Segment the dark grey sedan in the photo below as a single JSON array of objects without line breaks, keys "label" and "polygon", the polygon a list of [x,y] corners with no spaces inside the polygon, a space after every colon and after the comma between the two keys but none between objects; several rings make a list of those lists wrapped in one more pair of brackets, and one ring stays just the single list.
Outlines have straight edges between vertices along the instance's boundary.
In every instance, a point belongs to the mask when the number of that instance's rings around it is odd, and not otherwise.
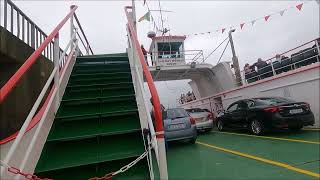
[{"label": "dark grey sedan", "polygon": [[165,137],[166,141],[184,140],[188,140],[192,143],[195,143],[197,136],[197,131],[195,122],[193,118],[189,116],[187,112],[182,108],[171,108],[173,109],[168,109],[165,111],[163,111],[164,127],[165,133]]}]

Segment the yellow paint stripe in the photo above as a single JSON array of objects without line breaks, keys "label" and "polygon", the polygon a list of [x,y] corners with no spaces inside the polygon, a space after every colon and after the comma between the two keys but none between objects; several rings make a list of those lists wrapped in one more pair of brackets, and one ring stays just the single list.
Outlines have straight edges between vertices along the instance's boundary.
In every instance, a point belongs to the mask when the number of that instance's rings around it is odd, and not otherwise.
[{"label": "yellow paint stripe", "polygon": [[305,128],[302,130],[311,131],[320,131],[320,128]]},{"label": "yellow paint stripe", "polygon": [[201,145],[214,149],[229,153],[251,159],[262,162],[268,164],[274,165],[280,167],[303,174],[319,178],[320,176],[320,174],[309,171],[302,169],[294,167],[284,163],[278,162],[263,158],[240,152],[216,146],[202,142],[198,141],[196,141],[197,144]]},{"label": "yellow paint stripe", "polygon": [[309,141],[296,139],[282,138],[277,137],[263,136],[259,136],[246,134],[238,133],[225,132],[215,131],[210,131],[212,132],[225,134],[241,136],[252,137],[264,139],[279,140],[286,141],[297,142],[302,143],[315,144],[319,145],[320,144],[319,140],[318,142],[316,141]]}]

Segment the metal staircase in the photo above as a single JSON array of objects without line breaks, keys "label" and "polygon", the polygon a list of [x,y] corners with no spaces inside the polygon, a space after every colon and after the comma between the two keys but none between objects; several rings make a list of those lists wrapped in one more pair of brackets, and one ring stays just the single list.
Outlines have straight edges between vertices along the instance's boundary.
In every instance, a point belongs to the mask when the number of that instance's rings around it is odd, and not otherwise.
[{"label": "metal staircase", "polygon": [[[145,150],[139,118],[128,58],[127,56],[113,57],[107,56],[87,56],[77,58],[61,103],[35,171],[41,177],[49,177],[55,179],[89,179],[92,175],[103,176],[107,172],[112,172],[117,170],[142,154]],[[148,161],[144,160],[121,176],[116,176],[120,179],[149,179]]]},{"label": "metal staircase", "polygon": [[[47,48],[53,46],[50,55],[55,66],[42,90],[19,131],[0,141],[1,153],[5,158],[1,162],[1,177],[9,179],[19,179],[23,176],[28,179],[39,179],[44,177],[52,179],[107,179],[114,177],[113,179],[155,179],[154,173],[159,175],[161,179],[168,179],[162,117],[159,98],[151,75],[146,65],[134,27],[132,7],[125,7],[125,12],[128,19],[128,47],[126,53],[97,55],[93,55],[90,45],[84,33],[76,13],[77,6],[71,6],[68,14],[40,44],[26,61],[0,90],[0,105],[17,85],[19,81]],[[59,49],[59,35],[61,29],[65,24],[70,19],[70,40],[64,50]],[[153,110],[155,119],[153,124],[147,104],[143,82],[143,76],[146,79],[153,103]],[[78,45],[80,39],[87,55],[83,56]],[[13,4],[10,0],[6,0],[4,5]],[[75,18],[76,24],[72,23]],[[80,29],[81,36],[77,30]],[[81,37],[85,39],[84,43]]]}]

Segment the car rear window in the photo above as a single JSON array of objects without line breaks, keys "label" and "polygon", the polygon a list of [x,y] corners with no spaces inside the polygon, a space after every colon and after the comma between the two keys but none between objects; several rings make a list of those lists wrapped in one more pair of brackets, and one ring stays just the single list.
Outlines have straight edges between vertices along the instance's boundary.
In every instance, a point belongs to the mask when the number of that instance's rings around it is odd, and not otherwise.
[{"label": "car rear window", "polygon": [[256,98],[258,99],[254,99],[256,100],[256,104],[259,105],[273,105],[285,103],[293,103],[294,101],[288,99],[282,98]]},{"label": "car rear window", "polygon": [[177,118],[188,117],[188,113],[183,109],[168,109],[166,115],[168,119],[173,119]]}]

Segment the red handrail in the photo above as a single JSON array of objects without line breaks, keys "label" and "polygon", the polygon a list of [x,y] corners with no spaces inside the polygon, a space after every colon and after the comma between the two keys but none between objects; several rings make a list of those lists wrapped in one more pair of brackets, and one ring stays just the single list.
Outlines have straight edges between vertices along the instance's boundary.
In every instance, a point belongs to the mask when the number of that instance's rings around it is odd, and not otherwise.
[{"label": "red handrail", "polygon": [[153,79],[145,61],[145,59],[139,42],[138,39],[133,23],[129,16],[127,9],[132,9],[132,7],[128,6],[125,7],[125,11],[128,21],[128,26],[130,31],[133,38],[133,42],[137,48],[137,50],[138,56],[142,65],[143,70],[152,98],[154,109],[155,122],[156,136],[158,138],[164,138],[163,128],[162,115],[161,109],[160,102],[157,91],[154,84]]},{"label": "red handrail", "polygon": [[55,37],[59,34],[60,29],[64,26],[68,19],[74,15],[75,11],[78,7],[74,6],[67,15],[57,26],[52,32],[44,41],[39,47],[39,48],[32,53],[32,54],[17,71],[9,80],[0,90],[0,105],[8,95],[17,84],[22,77],[30,68],[35,62],[42,52],[53,39]]}]

